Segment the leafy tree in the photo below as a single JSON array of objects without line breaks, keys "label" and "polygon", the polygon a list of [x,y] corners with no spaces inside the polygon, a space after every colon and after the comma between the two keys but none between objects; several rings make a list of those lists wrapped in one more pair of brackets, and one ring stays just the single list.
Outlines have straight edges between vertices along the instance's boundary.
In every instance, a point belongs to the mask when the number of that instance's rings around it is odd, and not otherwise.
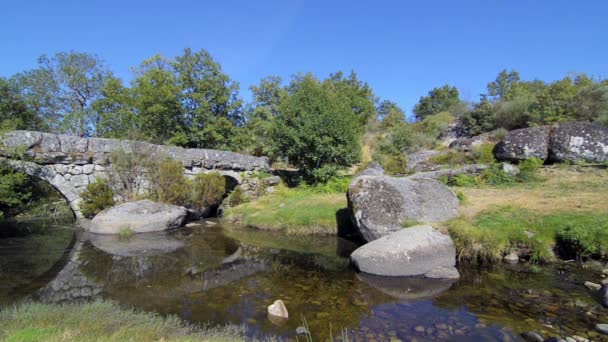
[{"label": "leafy tree", "polygon": [[405,123],[405,114],[403,110],[395,103],[388,100],[383,100],[379,105],[376,110],[377,117],[380,121],[380,127],[383,129],[389,129],[394,128],[400,125]]},{"label": "leafy tree", "polygon": [[99,119],[91,107],[92,103],[101,97],[101,89],[105,80],[111,74],[100,59],[96,55],[80,52],[71,51],[57,53],[50,58],[44,55],[39,58],[37,69],[16,75],[15,79],[30,109],[39,113],[48,122],[52,129],[80,136],[88,136],[92,135]]},{"label": "leafy tree", "polygon": [[520,80],[520,77],[518,72],[514,70],[508,71],[505,69],[500,72],[495,81],[491,82],[487,85],[488,93],[491,97],[496,97],[502,100],[507,100],[511,99],[513,95],[512,92],[513,89]]},{"label": "leafy tree", "polygon": [[101,90],[101,97],[92,104],[92,107],[99,119],[95,128],[97,136],[109,138],[128,138],[134,131],[138,130],[138,118],[136,115],[132,91],[123,85],[120,79],[113,77],[107,77]]},{"label": "leafy tree", "polygon": [[20,93],[16,85],[10,80],[0,77],[0,125],[4,130],[13,129],[21,129],[44,130],[46,126],[33,110],[28,107],[26,101]]},{"label": "leafy tree", "polygon": [[349,166],[360,160],[360,127],[356,115],[348,105],[331,89],[326,84],[322,84],[311,74],[295,76],[288,88],[289,94],[281,103],[272,129],[273,147],[277,154],[287,158],[290,162],[308,173],[311,178],[313,172],[327,164],[332,164],[340,166]]},{"label": "leafy tree", "polygon": [[180,99],[180,88],[177,83],[177,78],[171,67],[170,61],[159,55],[144,61],[139,68],[135,71],[137,76],[134,80],[132,86],[134,106],[137,114],[139,126],[142,133],[150,140],[157,143],[162,143],[166,142],[175,135],[182,131],[184,124]]},{"label": "leafy tree", "polygon": [[451,87],[447,84],[442,87],[437,87],[430,91],[427,96],[423,96],[415,106],[413,112],[420,121],[427,116],[443,112],[452,112],[456,108],[462,106],[462,102],[459,98],[459,93],[456,87]]},{"label": "leafy tree", "polygon": [[0,219],[15,215],[15,210],[24,204],[32,197],[31,184],[30,180],[27,175],[17,172],[4,161],[0,161]]},{"label": "leafy tree", "polygon": [[170,204],[183,206],[189,204],[191,193],[191,186],[188,181],[183,172],[183,166],[181,162],[168,158],[160,163],[153,176],[153,188],[156,192],[159,201]]},{"label": "leafy tree", "polygon": [[572,111],[577,120],[593,121],[603,117],[608,117],[608,85],[596,84],[591,84],[580,89],[570,105]]},{"label": "leafy tree", "polygon": [[222,148],[229,147],[232,130],[231,126],[243,125],[243,118],[241,108],[242,102],[238,97],[238,84],[230,79],[222,70],[220,64],[215,61],[207,51],[193,52],[187,47],[181,56],[176,57],[172,64],[177,77],[177,85],[179,89],[179,99],[183,108],[184,116],[184,129],[187,133],[188,139],[187,145],[191,147]]},{"label": "leafy tree", "polygon": [[462,116],[462,120],[468,135],[473,136],[496,129],[495,112],[495,104],[490,101],[485,97],[482,97],[482,100],[478,103],[474,105],[473,109],[469,111]]},{"label": "leafy tree", "polygon": [[358,119],[361,127],[363,129],[369,120],[375,116],[375,108],[374,104],[375,98],[371,88],[368,84],[359,80],[355,72],[352,70],[348,77],[344,76],[343,72],[339,71],[339,72],[331,74],[328,79],[324,82],[326,86],[330,87],[343,102],[347,104]]}]

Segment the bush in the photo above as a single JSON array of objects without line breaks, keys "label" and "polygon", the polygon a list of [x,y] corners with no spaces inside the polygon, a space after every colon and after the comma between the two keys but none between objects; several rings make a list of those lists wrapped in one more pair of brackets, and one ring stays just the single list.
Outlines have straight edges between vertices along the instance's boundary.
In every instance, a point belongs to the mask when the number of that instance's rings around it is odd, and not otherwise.
[{"label": "bush", "polygon": [[510,176],[504,171],[501,163],[495,163],[490,165],[481,175],[482,180],[486,183],[492,185],[502,185],[511,184],[515,181],[515,177]]},{"label": "bush", "polygon": [[463,187],[470,186],[474,186],[479,184],[479,182],[477,178],[473,176],[465,174],[457,174],[448,181],[448,185],[451,185]]},{"label": "bush", "polygon": [[570,224],[556,233],[556,242],[559,250],[563,257],[570,258],[576,258],[578,262],[591,257],[598,258],[604,258],[608,253],[608,246],[605,246],[603,243],[608,240],[608,225],[600,226],[590,226],[574,225]]},{"label": "bush", "polygon": [[107,182],[107,181],[102,178],[98,178],[95,182],[88,184],[85,189],[81,194],[82,200],[80,204],[80,209],[85,217],[90,218],[96,215],[104,209],[111,207],[115,204],[114,197],[114,192]]},{"label": "bush", "polygon": [[326,164],[318,168],[311,170],[310,175],[310,181],[315,184],[322,184],[326,183],[337,175],[338,169],[335,165]]},{"label": "bush", "polygon": [[448,112],[440,112],[440,113],[428,116],[423,119],[421,123],[423,129],[425,134],[429,136],[434,138],[438,138],[441,134],[445,132],[449,126],[455,119],[453,115]]},{"label": "bush", "polygon": [[150,171],[158,169],[158,160],[153,157],[148,151],[140,150],[135,150],[128,152],[122,149],[112,151],[111,157],[112,167],[112,176],[117,187],[117,195],[121,196],[124,200],[129,200],[137,198],[144,193],[145,188],[145,184],[149,181]]},{"label": "bush", "polygon": [[227,197],[226,202],[228,206],[233,207],[237,206],[241,204],[249,202],[249,199],[240,186],[238,186],[230,193],[231,194]]},{"label": "bush", "polygon": [[184,206],[189,204],[191,197],[191,186],[184,174],[182,163],[168,158],[159,164],[157,169],[153,176],[152,187],[154,193],[158,200],[165,203]]},{"label": "bush", "polygon": [[196,208],[203,208],[219,204],[226,192],[226,180],[222,175],[217,172],[206,173],[197,174],[192,183],[191,205]]},{"label": "bush", "polygon": [[381,154],[376,156],[376,160],[381,164],[384,169],[386,174],[389,175],[406,174],[408,171],[407,167],[408,163],[407,158],[404,154],[390,155]]},{"label": "bush", "polygon": [[472,148],[471,156],[473,161],[477,163],[487,164],[495,162],[493,151],[495,144],[491,143],[483,143]]},{"label": "bush", "polygon": [[517,180],[521,182],[532,181],[537,180],[538,178],[537,172],[539,168],[543,165],[543,161],[537,158],[530,158],[520,162],[518,165],[520,172],[517,176]]}]

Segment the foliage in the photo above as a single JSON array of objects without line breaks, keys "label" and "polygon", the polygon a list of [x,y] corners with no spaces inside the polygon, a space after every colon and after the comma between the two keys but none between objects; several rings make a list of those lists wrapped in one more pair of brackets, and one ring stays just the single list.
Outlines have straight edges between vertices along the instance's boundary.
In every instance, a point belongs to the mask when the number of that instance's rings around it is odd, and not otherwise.
[{"label": "foliage", "polygon": [[607,255],[608,231],[608,214],[599,212],[569,212],[544,214],[524,209],[509,207],[501,207],[483,212],[472,220],[461,218],[449,222],[450,234],[454,240],[456,246],[458,258],[462,260],[489,262],[500,260],[504,255],[515,249],[530,257],[533,262],[552,261],[555,257],[552,251],[556,246],[565,251],[574,253],[582,258],[593,255],[604,257]]},{"label": "foliage", "polygon": [[[192,188],[184,174],[182,162],[168,158],[159,163],[158,168],[154,173],[152,182],[153,184],[152,188],[157,199],[162,202],[170,204],[184,206],[190,203]],[[202,183],[198,185],[202,188]],[[199,186],[198,190],[202,190]]]},{"label": "foliage", "polygon": [[209,173],[203,173],[197,174],[191,183],[192,191],[190,204],[196,208],[202,208],[214,205],[218,205],[226,192],[226,180],[222,175],[217,172],[213,172]]},{"label": "foliage", "polygon": [[340,166],[349,166],[360,160],[360,146],[361,128],[357,123],[357,116],[332,88],[320,82],[309,73],[293,80],[288,89],[289,97],[282,101],[271,132],[274,150],[276,154],[286,158],[293,164],[307,172],[309,181],[314,180],[313,171],[327,164],[332,164]]},{"label": "foliage", "polygon": [[385,100],[381,102],[376,110],[376,114],[379,121],[380,119],[380,129],[384,130],[388,129],[392,129],[397,127],[406,123],[405,118],[406,117],[404,112],[397,104],[389,100]]},{"label": "foliage", "polygon": [[9,307],[4,308],[0,312],[0,322],[2,322],[2,339],[8,341],[125,341],[131,340],[144,341],[243,341],[242,331],[238,328],[229,326],[218,328],[201,328],[189,325],[176,316],[170,315],[165,316],[153,313],[145,312],[122,308],[116,303],[99,301],[94,303],[46,304],[25,302]]},{"label": "foliage", "polygon": [[457,107],[462,104],[459,98],[459,93],[456,87],[451,87],[448,85],[443,85],[445,86],[435,88],[428,92],[428,95],[421,97],[419,101],[415,106],[413,111],[417,118],[421,120],[431,115],[443,112],[454,112]]},{"label": "foliage", "polygon": [[451,178],[448,183],[450,185],[463,187],[466,186],[474,186],[479,184],[479,180],[475,177],[470,175],[464,174],[458,174]]},{"label": "foliage", "polygon": [[374,157],[383,167],[387,175],[393,175],[406,174],[408,171],[408,162],[407,157],[403,154],[389,154],[378,153]]},{"label": "foliage", "polygon": [[150,171],[158,169],[158,161],[152,154],[145,150],[136,146],[134,150],[128,152],[122,149],[112,151],[110,158],[112,171],[111,176],[116,187],[116,195],[120,196],[124,200],[133,200],[144,194],[146,185],[150,180]]},{"label": "foliage", "polygon": [[46,129],[46,125],[32,108],[28,106],[26,100],[14,80],[8,80],[0,76],[0,122],[2,126],[0,130],[4,131],[16,129],[23,129],[42,130]]},{"label": "foliage", "polygon": [[474,162],[477,163],[487,164],[495,161],[493,151],[495,144],[493,143],[483,143],[473,147],[471,153],[471,157]]},{"label": "foliage", "polygon": [[337,176],[338,172],[338,168],[335,165],[327,164],[313,170],[311,173],[313,183],[317,184],[321,184],[325,183],[329,181],[333,178]]},{"label": "foliage", "polygon": [[23,205],[32,198],[32,185],[28,176],[15,170],[4,161],[0,161],[0,211],[3,217],[7,218],[16,214]]},{"label": "foliage", "polygon": [[538,180],[538,176],[537,172],[539,168],[543,165],[543,160],[536,158],[530,158],[520,162],[518,165],[520,171],[517,177],[518,181],[524,182],[527,181],[531,181]]},{"label": "foliage", "polygon": [[114,192],[105,179],[101,178],[97,178],[95,182],[88,184],[85,189],[80,195],[82,199],[80,203],[80,209],[85,217],[90,218],[96,215],[104,209],[111,207],[115,204],[114,197]]},{"label": "foliage", "polygon": [[38,60],[38,68],[14,76],[14,80],[18,86],[26,101],[30,110],[37,112],[52,129],[80,136],[96,135],[94,130],[99,119],[92,107],[93,103],[102,96],[101,89],[106,79],[112,75],[99,57],[88,53],[71,51],[69,52],[59,52],[50,57],[43,55]]},{"label": "foliage", "polygon": [[229,207],[234,207],[246,203],[250,201],[249,199],[240,186],[237,186],[229,195],[226,199],[226,202]]},{"label": "foliage", "polygon": [[441,112],[436,114],[426,116],[421,122],[422,129],[425,134],[436,139],[444,132],[446,131],[449,126],[455,119],[455,118],[451,113],[447,112]]},{"label": "foliage", "polygon": [[327,194],[338,193],[345,194],[348,190],[348,188],[352,180],[352,177],[340,177],[334,176],[325,182],[312,185],[309,185],[305,183],[298,184],[298,189],[307,191],[311,191],[317,193],[323,193]]},{"label": "foliage", "polygon": [[487,184],[496,186],[499,185],[508,185],[514,183],[516,179],[505,172],[501,163],[492,163],[481,175],[481,179]]}]

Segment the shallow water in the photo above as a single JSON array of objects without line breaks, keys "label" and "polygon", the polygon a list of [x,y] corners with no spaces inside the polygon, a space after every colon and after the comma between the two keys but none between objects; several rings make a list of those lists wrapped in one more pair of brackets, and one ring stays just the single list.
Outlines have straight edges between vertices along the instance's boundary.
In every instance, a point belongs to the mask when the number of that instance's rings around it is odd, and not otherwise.
[{"label": "shallow water", "polygon": [[[292,237],[245,228],[202,225],[169,233],[139,234],[127,241],[120,241],[117,237],[79,233],[73,242],[66,225],[49,225],[44,229],[32,229],[31,238],[40,240],[40,236],[64,236],[53,240],[53,259],[44,248],[9,248],[12,237],[4,237],[0,242],[2,260],[0,296],[5,302],[29,297],[45,302],[89,301],[100,298],[115,300],[126,305],[157,312],[176,314],[189,321],[200,324],[230,324],[245,325],[249,337],[277,336],[284,339],[295,339],[295,329],[306,321],[315,340],[339,340],[346,335],[353,341],[418,340],[469,340],[508,341],[521,340],[520,333],[532,330],[541,332],[546,336],[584,336],[597,340],[603,338],[593,331],[594,324],[608,321],[608,310],[601,307],[595,293],[590,292],[581,284],[586,280],[599,282],[599,274],[571,264],[543,267],[503,264],[491,269],[460,266],[462,277],[458,282],[411,278],[384,278],[354,273],[350,267],[347,257],[356,245],[348,241],[332,237]],[[283,299],[291,317],[285,323],[268,319],[266,307],[276,299]],[[22,272],[25,267],[36,272]],[[10,277],[15,271],[20,277]]]}]

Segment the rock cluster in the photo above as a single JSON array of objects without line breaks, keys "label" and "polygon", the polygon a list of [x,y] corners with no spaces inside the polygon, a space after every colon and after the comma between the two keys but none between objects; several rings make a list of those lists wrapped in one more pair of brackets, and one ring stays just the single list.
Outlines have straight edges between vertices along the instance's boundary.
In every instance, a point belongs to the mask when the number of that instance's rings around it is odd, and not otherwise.
[{"label": "rock cluster", "polygon": [[597,124],[581,122],[569,122],[551,125],[519,129],[508,132],[504,139],[495,146],[494,155],[498,160],[511,161],[519,161],[534,157],[549,162],[576,162],[580,161],[593,163],[604,162],[608,160],[608,128]]}]

